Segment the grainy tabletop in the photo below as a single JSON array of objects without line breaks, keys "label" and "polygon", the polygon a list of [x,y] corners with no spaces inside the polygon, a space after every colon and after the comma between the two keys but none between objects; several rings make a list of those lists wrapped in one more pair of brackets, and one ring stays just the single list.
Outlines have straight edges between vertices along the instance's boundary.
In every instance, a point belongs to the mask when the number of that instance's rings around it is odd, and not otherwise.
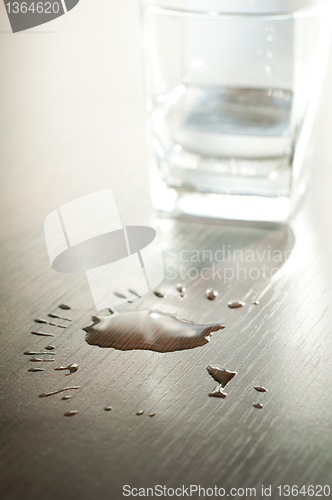
[{"label": "grainy tabletop", "polygon": [[[69,14],[32,32],[11,35],[5,16],[1,19],[2,103],[1,134],[2,151],[1,172],[1,406],[0,487],[2,499],[121,499],[124,484],[133,488],[161,486],[172,488],[193,485],[209,488],[256,488],[256,497],[263,498],[260,488],[272,486],[271,498],[278,499],[278,485],[332,485],[331,387],[332,365],[331,323],[332,243],[331,217],[332,151],[330,135],[332,99],[328,91],[332,81],[332,66],[328,72],[317,124],[319,128],[309,189],[299,211],[289,225],[275,228],[232,225],[217,221],[190,219],[175,220],[158,216],[150,207],[140,52],[139,14],[135,1],[99,2],[82,2]],[[154,308],[197,322],[225,323],[226,328],[214,333],[209,344],[191,350],[166,353],[104,349],[86,344],[84,328],[95,311],[86,276],[58,274],[50,268],[43,232],[43,220],[54,209],[68,201],[107,186],[112,188],[124,224],[150,224],[157,229],[163,252],[166,276],[159,289],[167,295],[163,300],[150,293],[119,310]],[[226,388],[226,399],[208,397],[216,384],[205,368],[213,363],[238,372]],[[34,323],[33,319],[51,313],[65,313],[72,319],[67,330]],[[32,363],[24,351],[42,351],[47,344],[54,344],[54,362]],[[41,399],[39,394],[73,385],[79,387],[66,402],[61,394]],[[78,363],[79,369],[69,376],[53,368]],[[215,301],[208,301],[204,295],[208,287],[220,292]],[[38,326],[55,337],[40,337],[30,334]],[[230,300],[243,300],[246,306],[231,310],[227,305]],[[180,281],[188,290],[182,299],[175,286]],[[57,308],[62,301],[72,306],[68,312]],[[253,390],[256,385],[267,387],[266,394]],[[37,365],[46,371],[33,373],[27,371]],[[78,413],[67,419],[64,412],[77,409]],[[221,261],[222,250],[230,252],[227,261]],[[262,410],[251,406],[255,402],[263,404]]]}]

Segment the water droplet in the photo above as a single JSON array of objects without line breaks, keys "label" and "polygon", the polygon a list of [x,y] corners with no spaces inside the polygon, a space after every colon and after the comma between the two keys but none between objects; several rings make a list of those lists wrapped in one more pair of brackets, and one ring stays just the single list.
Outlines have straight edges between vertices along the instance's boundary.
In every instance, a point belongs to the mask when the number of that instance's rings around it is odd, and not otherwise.
[{"label": "water droplet", "polygon": [[67,310],[71,309],[71,307],[67,305],[62,303],[62,305],[61,303],[58,307],[62,309]]},{"label": "water droplet", "polygon": [[39,352],[25,351],[24,354],[27,355],[53,355],[56,353],[48,352]]},{"label": "water droplet", "polygon": [[64,416],[72,416],[77,414],[79,412],[76,410],[70,410],[66,412],[65,411]]},{"label": "water droplet", "polygon": [[228,307],[233,308],[239,308],[245,306],[245,302],[239,301],[232,301],[228,303]]},{"label": "water droplet", "polygon": [[41,372],[46,370],[42,368],[41,368],[30,368],[29,367],[28,372]]},{"label": "water droplet", "polygon": [[31,334],[39,336],[45,336],[54,337],[54,335],[49,333],[44,332],[40,332],[32,331]]},{"label": "water droplet", "polygon": [[224,392],[222,387],[223,386],[219,385],[215,387],[215,388],[212,392],[208,394],[210,398],[211,397],[227,398],[227,393]]},{"label": "water droplet", "polygon": [[213,332],[223,329],[225,325],[215,324],[196,324],[190,321],[182,319],[175,315],[158,311],[144,310],[134,311],[115,312],[109,316],[105,316],[93,317],[93,324],[82,329],[87,332],[86,341],[91,345],[97,345],[101,347],[111,347],[122,350],[141,349],[162,352],[169,352],[179,350],[189,349],[202,346],[208,343]]},{"label": "water droplet", "polygon": [[150,412],[149,417],[153,417],[157,414],[155,413],[151,413]]},{"label": "water droplet", "polygon": [[123,294],[119,292],[115,291],[114,294],[116,296],[120,298],[122,298],[126,299],[127,297]]},{"label": "water droplet", "polygon": [[214,290],[210,289],[207,289],[205,293],[207,298],[210,300],[216,300],[214,299],[218,296],[218,292]]},{"label": "water droplet", "polygon": [[73,387],[69,387],[54,391],[46,393],[40,394],[39,397],[42,398],[54,395],[65,391],[72,390],[76,390],[80,388],[79,386],[71,386]]},{"label": "water droplet", "polygon": [[141,415],[145,412],[141,410],[140,410],[136,412],[136,415]]},{"label": "water droplet", "polygon": [[111,406],[107,406],[103,409],[106,411],[111,411],[112,409],[112,407]]},{"label": "water droplet", "polygon": [[61,328],[68,328],[65,326],[61,325],[51,322],[48,321],[44,319],[38,318],[37,318],[33,320],[37,323],[44,324],[49,324],[49,325]]},{"label": "water droplet", "polygon": [[264,406],[260,403],[253,403],[252,406],[258,409],[262,409],[263,407]]},{"label": "water droplet", "polygon": [[161,298],[165,298],[165,295],[158,291],[154,291],[153,293],[158,297]]},{"label": "water droplet", "polygon": [[176,286],[177,290],[180,292],[184,292],[186,291],[186,287],[185,287],[180,283],[179,282]]},{"label": "water droplet", "polygon": [[63,317],[59,315],[53,313],[49,313],[48,316],[52,318],[56,318],[61,319],[67,321],[72,321],[72,320],[66,317]]},{"label": "water droplet", "polygon": [[181,145],[174,145],[173,148],[174,151],[178,153],[179,153],[183,150],[182,149]]},{"label": "water droplet", "polygon": [[222,388],[224,388],[232,379],[236,374],[237,376],[237,372],[229,370],[226,369],[218,365],[209,365],[207,368],[208,373],[210,374],[215,381],[219,383]]},{"label": "water droplet", "polygon": [[61,398],[63,400],[70,400],[71,398],[71,396],[70,395],[66,395]]},{"label": "water droplet", "polygon": [[131,294],[136,295],[139,299],[141,297],[136,291],[132,289],[128,289],[128,290]]},{"label": "water droplet", "polygon": [[273,59],[274,55],[272,51],[267,51],[266,54],[268,59],[271,60]]},{"label": "water droplet", "polygon": [[69,373],[66,375],[69,375],[76,372],[78,369],[78,364],[74,363],[65,367],[62,366],[54,368],[54,370],[69,370]]},{"label": "water droplet", "polygon": [[255,386],[254,389],[259,392],[268,392],[268,391],[265,387],[259,386]]},{"label": "water droplet", "polygon": [[267,76],[271,76],[272,72],[272,68],[271,65],[267,64],[265,67],[266,72]]},{"label": "water droplet", "polygon": [[269,33],[266,38],[267,42],[270,42],[268,43],[272,42],[274,37],[273,36],[271,33]]},{"label": "water droplet", "polygon": [[253,300],[252,303],[254,305],[258,305],[259,303],[259,301],[257,300]]},{"label": "water droplet", "polygon": [[44,348],[47,350],[54,350],[55,348],[55,346],[51,345],[49,345]]}]

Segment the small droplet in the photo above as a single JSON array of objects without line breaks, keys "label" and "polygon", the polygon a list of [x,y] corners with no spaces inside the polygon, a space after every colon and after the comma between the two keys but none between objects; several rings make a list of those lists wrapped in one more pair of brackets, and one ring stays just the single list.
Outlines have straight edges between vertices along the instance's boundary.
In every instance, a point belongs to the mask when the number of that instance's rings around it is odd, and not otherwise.
[{"label": "small droplet", "polygon": [[255,386],[254,389],[259,392],[268,392],[268,391],[265,387],[259,386]]},{"label": "small droplet", "polygon": [[64,317],[61,316],[53,313],[49,313],[48,316],[52,318],[62,319],[63,320],[68,321],[72,321],[71,319]]},{"label": "small droplet", "polygon": [[260,403],[253,403],[252,406],[258,409],[262,409],[263,407],[264,406]]},{"label": "small droplet", "polygon": [[210,398],[211,397],[227,398],[227,393],[224,392],[222,387],[223,386],[219,385],[215,387],[215,388],[212,392],[208,394]]},{"label": "small droplet", "polygon": [[62,303],[62,305],[61,303],[58,307],[62,309],[67,310],[71,309],[71,307],[67,305]]},{"label": "small droplet", "polygon": [[218,292],[214,290],[210,289],[207,289],[205,295],[206,293],[206,297],[210,300],[216,300],[214,299],[218,296]]},{"label": "small droplet", "polygon": [[140,410],[136,412],[136,415],[141,415],[145,412],[141,410]]},{"label": "small droplet", "polygon": [[54,350],[55,348],[55,346],[51,345],[49,345],[44,348],[47,350]]},{"label": "small droplet", "polygon": [[80,387],[78,386],[71,386],[73,387],[69,387],[54,391],[48,393],[44,393],[39,395],[39,398],[42,398],[50,396],[66,391],[71,390],[80,389]]},{"label": "small droplet", "polygon": [[177,290],[180,292],[185,292],[186,290],[186,286],[185,288],[182,284],[178,283],[176,286]]},{"label": "small droplet", "polygon": [[54,368],[54,370],[69,370],[69,373],[66,375],[69,375],[76,372],[78,369],[78,364],[74,363],[65,367],[62,366]]},{"label": "small droplet", "polygon": [[54,355],[54,353],[48,352],[37,352],[29,351],[25,351],[24,354],[27,355]]},{"label": "small droplet", "polygon": [[158,297],[161,298],[165,298],[165,295],[158,291],[154,291],[153,293]]},{"label": "small droplet", "polygon": [[30,368],[29,367],[28,372],[41,372],[46,370],[42,368],[41,368]]},{"label": "small droplet", "polygon": [[64,396],[60,399],[64,400],[67,400],[71,399],[71,396],[67,395],[65,396]]},{"label": "small droplet", "polygon": [[64,416],[72,416],[78,413],[78,411],[76,410],[70,410],[66,412],[65,411]]},{"label": "small droplet", "polygon": [[155,413],[151,413],[150,412],[149,417],[153,417],[157,414]]},{"label": "small droplet", "polygon": [[269,60],[272,60],[274,56],[273,52],[272,51],[268,51],[267,50],[266,55]]},{"label": "small droplet", "polygon": [[49,333],[44,332],[40,332],[32,331],[31,334],[39,336],[45,336],[54,337],[54,335]]},{"label": "small droplet", "polygon": [[269,43],[273,41],[273,35],[270,33],[269,33],[266,38],[267,42],[269,42]]},{"label": "small droplet", "polygon": [[111,406],[107,406],[103,409],[106,411],[111,411],[112,409],[112,407]]},{"label": "small droplet", "polygon": [[229,370],[217,365],[209,365],[207,368],[208,373],[212,376],[215,381],[223,388],[230,382],[235,375],[237,375],[237,372]]},{"label": "small droplet", "polygon": [[67,326],[61,325],[51,322],[48,321],[44,319],[38,318],[37,318],[33,320],[37,323],[45,324],[49,324],[49,325],[61,328],[67,328]]},{"label": "small droplet", "polygon": [[253,301],[252,302],[253,305],[258,305],[259,303],[259,301],[257,300],[255,300]]},{"label": "small droplet", "polygon": [[128,290],[131,294],[136,295],[139,299],[141,297],[136,291],[132,289],[128,289]]},{"label": "small droplet", "polygon": [[123,294],[119,292],[115,291],[114,294],[116,296],[120,298],[122,298],[126,299],[127,297]]},{"label": "small droplet", "polygon": [[231,308],[237,308],[245,306],[245,303],[241,301],[232,301],[228,303],[228,306]]}]

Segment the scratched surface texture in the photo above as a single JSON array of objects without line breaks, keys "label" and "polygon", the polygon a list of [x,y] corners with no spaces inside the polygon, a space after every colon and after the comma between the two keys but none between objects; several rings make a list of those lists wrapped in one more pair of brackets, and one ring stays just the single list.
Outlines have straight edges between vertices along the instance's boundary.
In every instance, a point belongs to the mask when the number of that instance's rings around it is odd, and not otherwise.
[{"label": "scratched surface texture", "polygon": [[[332,101],[328,91],[332,79],[330,66],[318,119],[319,131],[309,188],[301,208],[289,226],[275,228],[240,226],[202,220],[176,220],[160,217],[150,208],[139,39],[139,15],[135,1],[114,2],[100,1],[94,10],[90,2],[80,2],[73,12],[43,28],[55,32],[11,35],[3,17],[1,55],[5,70],[2,78],[7,94],[1,121],[2,160],[1,165],[1,324],[0,489],[3,500],[34,499],[121,499],[123,486],[139,487],[195,485],[224,488],[255,487],[259,498],[262,485],[272,485],[272,498],[277,498],[277,485],[332,485],[331,385],[332,369],[331,325],[332,241],[331,217],[332,151],[330,138]],[[119,351],[86,344],[83,327],[91,323],[94,306],[85,276],[58,274],[50,268],[43,235],[43,219],[61,204],[104,187],[112,187],[123,224],[150,224],[156,228],[162,246],[166,277],[158,289],[167,296],[159,299],[152,292],[118,310],[152,308],[200,323],[224,323],[226,328],[214,333],[209,344],[184,351],[160,353],[147,350]],[[208,397],[216,384],[205,368],[214,363],[238,373],[226,387],[226,399]],[[34,317],[46,318],[49,312],[73,318],[66,330],[33,322]],[[42,351],[48,343],[55,346],[54,362],[33,363],[24,351]],[[37,395],[73,385],[81,389],[42,398]],[[74,374],[53,369],[74,363],[80,366]],[[220,292],[213,302],[204,297],[207,287]],[[233,299],[246,302],[243,308],[230,309],[227,304]],[[39,337],[29,333],[37,328],[55,337]],[[231,253],[228,262],[220,262],[221,252],[224,248]],[[184,297],[175,289],[178,281],[188,288]],[[69,303],[71,311],[57,309],[60,302]],[[268,393],[255,392],[254,385],[267,387]],[[29,373],[31,366],[46,368],[43,372]],[[63,415],[69,410],[79,411],[69,418]],[[263,403],[263,409],[253,408],[252,403]],[[71,400],[61,400],[63,394],[71,394]],[[242,260],[250,253],[255,261]],[[282,255],[282,262],[268,256]]]}]

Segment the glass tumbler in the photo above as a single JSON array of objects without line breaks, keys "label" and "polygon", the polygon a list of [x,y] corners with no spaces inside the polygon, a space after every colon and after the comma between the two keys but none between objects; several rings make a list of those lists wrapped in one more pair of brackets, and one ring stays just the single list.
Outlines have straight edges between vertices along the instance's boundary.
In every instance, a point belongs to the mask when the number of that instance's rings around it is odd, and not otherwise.
[{"label": "glass tumbler", "polygon": [[325,71],[331,30],[331,1],[310,0],[171,0],[141,0],[143,17],[145,75],[152,158],[152,201],[157,209],[175,213],[184,213],[199,216],[242,220],[286,222],[305,189],[308,167],[312,161],[309,154],[314,142],[314,121]]}]

